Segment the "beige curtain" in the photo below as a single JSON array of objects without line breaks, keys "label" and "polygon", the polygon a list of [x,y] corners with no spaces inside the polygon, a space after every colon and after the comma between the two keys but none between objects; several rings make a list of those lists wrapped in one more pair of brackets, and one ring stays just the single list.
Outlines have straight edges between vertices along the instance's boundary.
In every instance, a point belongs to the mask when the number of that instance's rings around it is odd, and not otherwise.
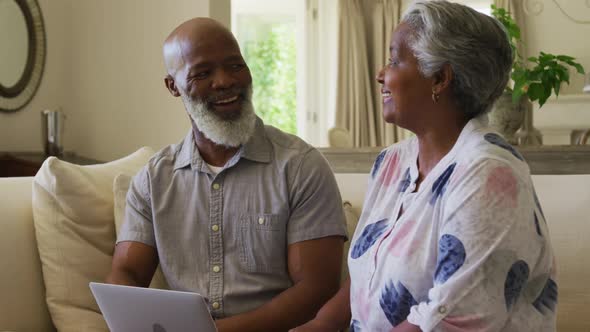
[{"label": "beige curtain", "polygon": [[354,147],[367,146],[377,146],[375,124],[375,111],[367,52],[368,47],[366,38],[362,8],[364,0],[342,0],[340,4],[339,45],[338,74],[336,100],[336,126],[347,129],[350,133]]},{"label": "beige curtain", "polygon": [[339,59],[336,101],[336,126],[346,128],[351,134],[352,142],[354,147],[381,146],[389,145],[406,137],[407,132],[383,121],[380,86],[375,80],[377,73],[383,66],[388,56],[388,51],[391,33],[394,27],[399,23],[400,15],[400,0],[341,0],[340,7]]}]

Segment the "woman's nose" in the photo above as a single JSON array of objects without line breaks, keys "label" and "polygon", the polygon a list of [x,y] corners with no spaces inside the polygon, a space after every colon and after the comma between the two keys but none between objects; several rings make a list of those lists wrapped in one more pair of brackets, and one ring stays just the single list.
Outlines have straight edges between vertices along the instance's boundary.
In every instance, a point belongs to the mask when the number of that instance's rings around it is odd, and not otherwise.
[{"label": "woman's nose", "polygon": [[384,83],[383,76],[383,68],[381,68],[378,72],[376,78],[375,78],[378,83],[382,84]]}]

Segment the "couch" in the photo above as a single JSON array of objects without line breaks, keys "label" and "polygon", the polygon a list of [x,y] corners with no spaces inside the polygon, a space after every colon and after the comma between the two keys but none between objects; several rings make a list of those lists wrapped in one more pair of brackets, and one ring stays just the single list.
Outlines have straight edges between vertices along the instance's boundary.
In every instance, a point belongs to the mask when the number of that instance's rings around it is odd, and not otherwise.
[{"label": "couch", "polygon": [[[48,309],[43,271],[37,244],[32,203],[33,177],[0,178],[0,251],[2,266],[0,270],[0,331],[35,332],[56,331]],[[590,175],[570,176],[535,176],[534,181],[548,220],[559,269],[559,292],[558,331],[575,332],[590,331],[590,243]],[[335,174],[343,196],[358,213],[362,207],[363,195],[366,186],[367,174]],[[85,331],[95,331],[91,327]]]}]

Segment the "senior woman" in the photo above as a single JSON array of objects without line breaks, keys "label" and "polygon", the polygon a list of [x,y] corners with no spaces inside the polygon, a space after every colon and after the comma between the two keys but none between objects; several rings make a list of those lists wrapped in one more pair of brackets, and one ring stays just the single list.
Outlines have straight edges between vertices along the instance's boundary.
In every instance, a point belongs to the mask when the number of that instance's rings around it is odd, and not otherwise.
[{"label": "senior woman", "polygon": [[377,80],[382,86],[384,120],[412,131],[415,137],[389,147],[378,156],[371,171],[368,190],[359,224],[353,237],[348,260],[350,277],[338,294],[321,309],[316,318],[295,331],[335,331],[349,326],[352,331],[554,331],[557,294],[554,259],[543,213],[535,194],[528,167],[521,155],[486,125],[486,114],[507,84],[513,55],[504,29],[496,20],[464,6],[444,1],[422,1],[412,4],[391,38],[389,63],[378,74]]}]

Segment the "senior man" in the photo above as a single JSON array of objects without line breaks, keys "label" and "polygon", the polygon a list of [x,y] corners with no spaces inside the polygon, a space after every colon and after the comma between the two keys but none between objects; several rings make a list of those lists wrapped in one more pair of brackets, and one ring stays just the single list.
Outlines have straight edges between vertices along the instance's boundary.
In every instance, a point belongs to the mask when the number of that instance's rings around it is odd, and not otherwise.
[{"label": "senior man", "polygon": [[117,241],[111,272],[106,280],[111,283],[147,287],[159,263],[171,289],[198,292],[207,298],[219,331],[273,331],[287,330],[314,317],[317,311],[338,289],[345,229],[341,200],[334,177],[326,161],[318,151],[300,139],[265,124],[255,115],[252,103],[252,77],[233,35],[219,23],[209,18],[195,18],[179,25],[166,40],[163,49],[168,74],[163,81],[173,97],[181,97],[193,127],[180,144],[169,146],[158,152],[134,178],[128,194],[125,222]]}]

